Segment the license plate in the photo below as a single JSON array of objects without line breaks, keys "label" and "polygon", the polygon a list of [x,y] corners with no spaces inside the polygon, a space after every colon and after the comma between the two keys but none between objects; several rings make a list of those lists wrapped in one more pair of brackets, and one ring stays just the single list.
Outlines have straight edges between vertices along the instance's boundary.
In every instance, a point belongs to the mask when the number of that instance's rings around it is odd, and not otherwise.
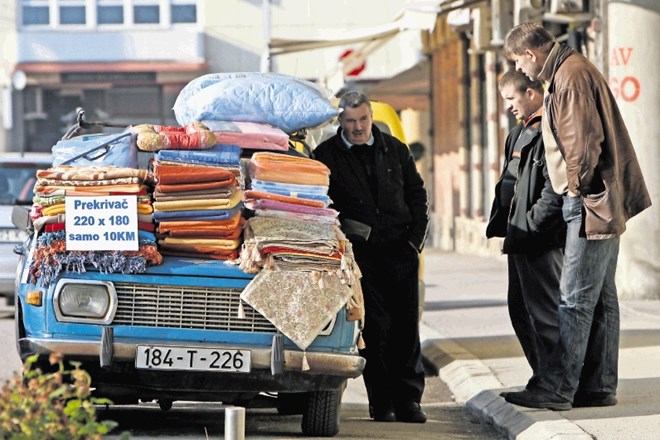
[{"label": "license plate", "polygon": [[143,369],[172,370],[207,371],[249,373],[251,365],[251,352],[247,350],[225,349],[194,347],[185,347],[138,345],[136,351],[136,368]]}]

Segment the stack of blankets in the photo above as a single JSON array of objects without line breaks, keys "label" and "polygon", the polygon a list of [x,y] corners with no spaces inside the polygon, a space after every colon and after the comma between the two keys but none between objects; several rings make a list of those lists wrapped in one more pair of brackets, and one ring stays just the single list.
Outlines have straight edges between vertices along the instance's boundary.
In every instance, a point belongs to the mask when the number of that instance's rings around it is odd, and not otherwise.
[{"label": "stack of blankets", "polygon": [[[104,272],[143,273],[148,265],[156,265],[162,263],[162,257],[157,249],[152,215],[153,211],[150,195],[154,182],[153,177],[147,170],[110,166],[59,166],[37,171],[33,203],[30,214],[36,231],[44,231],[39,237],[37,247],[30,271],[31,275],[40,279],[43,284],[47,285],[57,277],[63,267],[80,273],[85,272],[85,265],[91,265]],[[112,195],[137,195],[137,205],[139,249],[135,251],[67,251],[65,231],[65,196],[109,196]]]},{"label": "stack of blankets", "polygon": [[254,211],[255,215],[247,220],[239,265],[245,272],[257,274],[241,294],[241,299],[265,316],[285,335],[304,351],[338,311],[347,304],[354,310],[363,310],[362,297],[359,280],[360,274],[348,242],[338,226],[337,212],[327,206],[332,202],[327,195],[330,171],[323,163],[308,158],[270,153],[254,153],[248,165],[250,188],[244,193],[245,207]]},{"label": "stack of blankets", "polygon": [[211,148],[203,150],[161,150],[155,155],[154,172],[157,181],[154,192],[154,218],[157,222],[157,232],[159,249],[163,255],[184,256],[225,260],[233,260],[237,258],[244,221],[242,214],[242,195],[240,173],[240,149],[237,145],[217,144]]},{"label": "stack of blankets", "polygon": [[274,153],[262,152],[253,154],[247,166],[250,179],[250,189],[245,192],[245,204],[247,208],[253,210],[256,216],[271,217],[292,220],[317,222],[327,224],[338,224],[337,216],[338,212],[328,207],[332,200],[327,196],[330,170],[322,163],[308,158]]}]

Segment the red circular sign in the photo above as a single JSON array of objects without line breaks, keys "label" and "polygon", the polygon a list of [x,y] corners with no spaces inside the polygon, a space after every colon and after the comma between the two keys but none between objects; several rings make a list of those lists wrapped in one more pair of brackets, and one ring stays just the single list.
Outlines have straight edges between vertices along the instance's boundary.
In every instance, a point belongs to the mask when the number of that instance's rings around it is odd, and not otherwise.
[{"label": "red circular sign", "polygon": [[[348,76],[356,76],[360,74],[366,67],[366,62],[364,62],[358,66],[345,74]],[[345,58],[349,55],[354,52],[353,49],[348,49],[342,53],[339,58],[341,60]]]}]

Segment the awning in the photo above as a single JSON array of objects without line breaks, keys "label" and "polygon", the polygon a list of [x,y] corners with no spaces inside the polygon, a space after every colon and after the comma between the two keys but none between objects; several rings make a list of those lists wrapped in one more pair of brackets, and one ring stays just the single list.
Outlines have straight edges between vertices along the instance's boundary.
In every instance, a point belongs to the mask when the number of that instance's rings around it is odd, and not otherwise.
[{"label": "awning", "polygon": [[[429,2],[417,0],[412,2],[410,6],[403,9],[394,17],[392,22],[373,27],[354,30],[341,29],[321,30],[314,37],[301,39],[289,38],[271,38],[269,45],[270,55],[276,55],[308,50],[360,43],[367,43],[392,37],[401,31],[412,30],[433,30],[436,22],[435,10],[428,10],[419,6]],[[438,0],[432,2],[434,5]]]},{"label": "awning", "polygon": [[366,89],[365,92],[371,99],[388,103],[396,110],[400,110],[410,108],[421,111],[428,111],[430,108],[430,60],[423,60],[412,67],[396,75],[389,79],[383,80],[371,87]]}]

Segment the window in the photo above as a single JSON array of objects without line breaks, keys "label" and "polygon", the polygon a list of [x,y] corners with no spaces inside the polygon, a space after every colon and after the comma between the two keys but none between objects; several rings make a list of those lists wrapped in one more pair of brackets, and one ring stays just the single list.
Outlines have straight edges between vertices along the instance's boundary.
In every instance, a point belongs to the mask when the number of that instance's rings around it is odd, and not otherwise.
[{"label": "window", "polygon": [[50,21],[50,17],[48,4],[48,0],[24,0],[22,3],[22,25],[48,25]]},{"label": "window", "polygon": [[80,25],[86,23],[86,9],[84,0],[60,0],[59,3],[60,24],[65,25]]},{"label": "window", "polygon": [[133,6],[134,22],[136,24],[156,24],[160,23],[160,11],[158,3],[148,2],[138,2],[136,1]]},{"label": "window", "polygon": [[177,4],[179,3],[175,3],[171,5],[171,21],[173,24],[178,23],[197,23],[197,9],[195,4],[185,3]]},{"label": "window", "polygon": [[97,3],[97,24],[101,25],[110,24],[124,24],[124,8],[121,0],[99,0]]}]

